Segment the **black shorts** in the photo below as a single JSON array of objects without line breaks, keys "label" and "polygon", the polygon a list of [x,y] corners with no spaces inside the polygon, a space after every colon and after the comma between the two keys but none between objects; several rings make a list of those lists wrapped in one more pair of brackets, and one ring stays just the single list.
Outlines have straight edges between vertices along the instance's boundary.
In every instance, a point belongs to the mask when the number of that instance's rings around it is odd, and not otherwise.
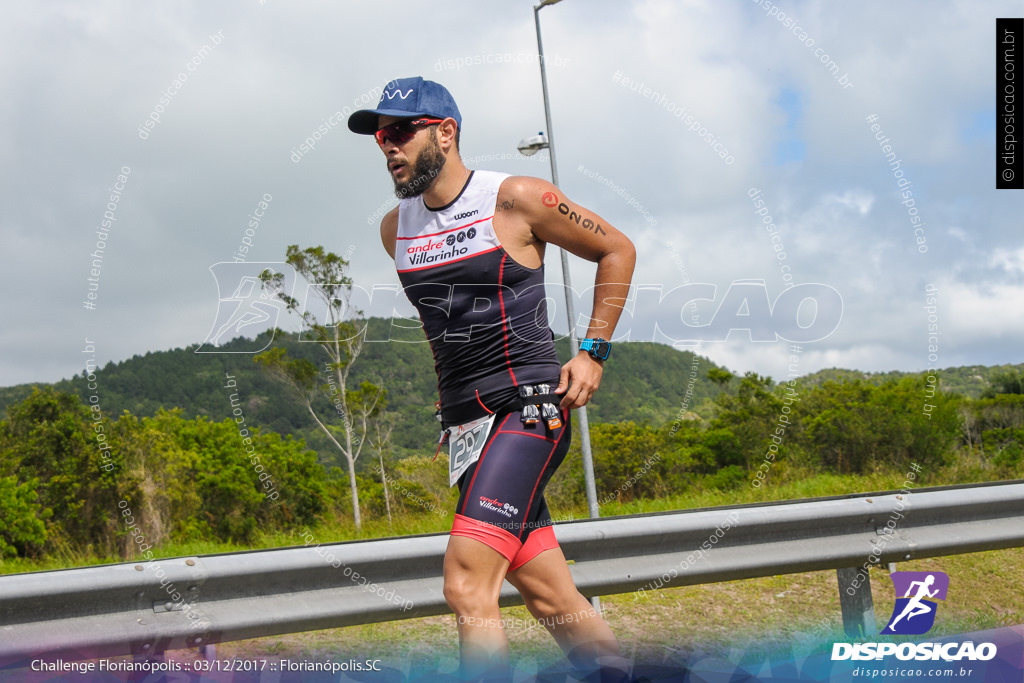
[{"label": "black shorts", "polygon": [[544,420],[532,425],[524,425],[521,419],[521,409],[501,412],[496,417],[479,460],[468,468],[458,482],[460,493],[451,534],[475,538],[497,551],[510,561],[509,571],[518,568],[543,551],[557,547],[550,514],[543,492],[551,477],[568,452],[571,440],[570,412],[559,408],[562,425],[551,430]]}]

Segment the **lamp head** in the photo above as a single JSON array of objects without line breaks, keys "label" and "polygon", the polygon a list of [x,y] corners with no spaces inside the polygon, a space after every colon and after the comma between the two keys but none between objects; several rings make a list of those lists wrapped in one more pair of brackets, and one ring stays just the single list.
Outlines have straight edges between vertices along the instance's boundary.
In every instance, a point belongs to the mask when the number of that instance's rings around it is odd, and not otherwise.
[{"label": "lamp head", "polygon": [[527,137],[520,141],[518,147],[518,151],[525,156],[532,156],[540,150],[549,147],[548,137],[543,132],[539,132],[536,136]]}]

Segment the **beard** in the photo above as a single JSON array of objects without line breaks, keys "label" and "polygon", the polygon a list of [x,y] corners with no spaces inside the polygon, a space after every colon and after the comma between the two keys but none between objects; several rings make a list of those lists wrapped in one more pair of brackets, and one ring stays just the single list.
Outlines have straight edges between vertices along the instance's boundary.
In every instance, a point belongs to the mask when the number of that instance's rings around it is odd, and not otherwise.
[{"label": "beard", "polygon": [[439,146],[435,137],[431,133],[428,145],[421,151],[412,169],[412,177],[407,181],[401,182],[392,175],[395,190],[395,194],[398,199],[419,196],[429,188],[439,175],[446,162],[446,158]]}]

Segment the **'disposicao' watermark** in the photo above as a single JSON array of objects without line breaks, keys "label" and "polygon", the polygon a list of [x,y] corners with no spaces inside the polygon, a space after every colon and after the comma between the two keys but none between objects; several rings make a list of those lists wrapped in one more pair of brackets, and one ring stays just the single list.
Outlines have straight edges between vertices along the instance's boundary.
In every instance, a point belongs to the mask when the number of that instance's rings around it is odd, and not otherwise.
[{"label": "'disposicao' watermark", "polygon": [[[268,490],[263,494],[265,499],[277,501],[280,496],[272,477],[261,462],[249,430],[245,425],[245,416],[240,404],[239,394],[236,392],[229,395],[229,400],[234,418],[245,453],[249,459],[254,472],[262,483],[263,488]],[[227,380],[224,389],[236,388],[237,384],[235,376],[225,372]]]},{"label": "'disposicao' watermark", "polygon": [[935,397],[938,381],[936,374],[936,364],[938,360],[940,329],[937,303],[938,297],[938,289],[932,282],[925,285],[925,304],[924,309],[927,315],[927,343],[928,359],[927,374],[925,378],[923,414],[931,420],[932,412],[936,406],[927,402]]},{"label": "'disposicao' watermark", "polygon": [[[204,628],[207,624],[196,611],[195,602],[197,594],[196,587],[192,587],[184,594],[176,588],[160,565],[155,559],[151,544],[146,542],[146,537],[138,523],[128,502],[122,499],[118,504],[119,510],[132,541],[137,547],[138,552],[146,559],[146,568],[151,569],[158,580],[161,586],[174,603],[167,607],[167,611],[181,610],[190,621],[190,628]],[[136,569],[142,569],[141,565]]]},{"label": "'disposicao' watermark", "polygon": [[103,265],[104,253],[107,247],[107,241],[116,219],[116,213],[131,170],[129,166],[123,166],[118,174],[112,187],[108,188],[109,198],[102,219],[96,229],[97,240],[94,251],[89,254],[92,260],[87,280],[89,289],[82,306],[88,310],[94,310],[96,306],[95,302],[98,297],[99,283]]},{"label": "'disposicao' watermark", "polygon": [[997,138],[995,147],[996,155],[996,189],[1024,189],[1024,156],[1021,152],[1021,144],[1024,140],[1019,140],[1015,137],[1020,131],[1021,116],[1015,102],[1017,81],[1016,74],[1020,72],[1020,57],[1018,49],[1024,41],[1024,18],[996,18],[996,101],[995,106]]},{"label": "'disposicao' watermark", "polygon": [[760,488],[771,468],[775,463],[787,431],[793,425],[790,416],[796,404],[801,398],[796,388],[796,381],[799,374],[799,368],[800,354],[803,350],[802,346],[793,344],[790,348],[788,381],[784,389],[781,408],[776,421],[774,430],[770,437],[772,443],[768,445],[763,460],[750,483],[753,488]]},{"label": "'disposicao' watermark", "polygon": [[422,508],[442,517],[447,517],[450,512],[424,499],[408,490],[399,480],[383,471],[379,465],[374,465],[375,472],[382,475],[384,479],[391,487],[391,491],[400,494],[404,497]]},{"label": "'disposicao' watermark", "polygon": [[91,393],[88,398],[89,408],[93,422],[92,427],[97,448],[100,454],[101,462],[99,466],[105,473],[114,470],[114,462],[112,441],[107,438],[102,409],[98,393],[98,383],[96,373],[95,342],[87,337],[85,341],[86,346],[81,352],[94,354],[86,362],[85,378],[87,382],[87,387]]},{"label": "'disposicao' watermark", "polygon": [[750,188],[747,193],[754,206],[754,213],[760,217],[769,237],[778,262],[781,278],[786,289],[793,286],[793,277],[790,266],[783,263],[787,258],[782,238],[766,205],[766,201],[762,197],[762,190],[755,188]]},{"label": "'disposicao' watermark", "polygon": [[907,207],[908,220],[913,230],[918,251],[923,254],[928,251],[926,236],[923,228],[926,224],[919,213],[912,189],[913,183],[905,175],[902,165],[902,159],[897,159],[897,155],[891,144],[889,138],[877,122],[879,117],[875,114],[870,114],[866,119],[875,138],[892,171],[897,186],[897,190],[903,206]]},{"label": "'disposicao' watermark", "polygon": [[465,68],[506,64],[538,64],[543,60],[545,66],[563,67],[567,65],[570,59],[561,57],[557,52],[554,56],[542,57],[536,53],[528,52],[521,52],[514,54],[506,52],[503,53],[482,53],[461,57],[442,59],[438,59],[434,66],[436,73],[451,70],[458,71]]},{"label": "'disposicao' watermark", "polygon": [[883,548],[896,536],[896,531],[899,521],[905,517],[904,510],[910,506],[910,496],[914,481],[922,470],[921,466],[914,461],[906,474],[903,486],[896,498],[896,503],[884,527],[879,527],[876,540],[869,540],[872,545],[871,551],[861,568],[858,568],[856,575],[845,590],[847,594],[853,596],[861,584],[867,580],[869,567],[878,564],[881,560]]},{"label": "'disposicao' watermark", "polygon": [[[733,333],[746,332],[751,342],[776,342],[809,343],[825,339],[837,329],[842,319],[844,305],[842,296],[835,288],[823,283],[801,283],[786,288],[771,301],[764,279],[735,280],[722,289],[713,283],[691,282],[665,289],[661,284],[631,284],[627,304],[611,341],[724,342]],[[401,310],[407,298],[402,288],[352,285],[348,306],[352,310]],[[445,303],[463,296],[479,296],[481,291],[503,292],[506,301],[532,294],[530,288],[517,292],[506,286],[439,282],[419,285],[433,287],[436,294],[434,306],[446,311]],[[433,341],[424,337],[411,340],[404,337],[410,326],[400,323],[406,317],[392,316],[390,325],[372,329],[365,325],[356,332],[367,342],[399,341],[403,343],[420,343]],[[546,299],[564,300],[566,290],[582,310],[593,297],[593,286],[580,290],[568,288],[561,282],[545,282],[533,286],[546,288]],[[700,300],[716,306],[708,324],[689,323],[682,315]],[[455,327],[454,320],[443,336],[469,343],[479,333],[478,326]],[[508,333],[530,340],[526,328],[512,320]],[[814,315],[810,321],[804,319],[808,310]],[[396,339],[391,338],[393,331],[403,333]],[[534,316],[523,316],[522,320],[534,320]],[[536,315],[547,315],[538,307]]]},{"label": "'disposicao' watermark", "polygon": [[708,554],[713,550],[719,540],[723,538],[730,529],[736,526],[739,516],[738,512],[733,509],[727,516],[723,522],[717,525],[702,544],[674,567],[660,576],[634,592],[634,601],[646,596],[646,591],[665,587],[674,579],[700,561],[706,559]]},{"label": "'disposicao' watermark", "polygon": [[643,477],[653,468],[654,464],[661,461],[661,456],[657,451],[654,455],[647,459],[641,467],[634,472],[634,474],[612,492],[604,496],[597,504],[600,506],[618,498],[619,494],[628,490]]},{"label": "'disposicao' watermark", "polygon": [[194,72],[223,40],[223,28],[215,34],[208,36],[213,46],[205,44],[186,65],[186,71],[179,72],[168,88],[161,92],[159,100],[143,124],[137,127],[139,139],[147,140],[151,132],[161,121],[161,116],[167,107],[189,78],[188,73]]},{"label": "'disposicao' watermark", "polygon": [[814,48],[815,40],[800,26],[800,21],[791,16],[787,16],[778,5],[768,0],[752,0],[765,11],[767,17],[773,17],[785,28],[790,32],[806,47],[813,50],[814,55],[825,67],[836,81],[845,89],[853,86],[845,72],[839,77],[840,66],[820,47]]},{"label": "'disposicao' watermark", "polygon": [[267,210],[272,199],[272,195],[268,193],[264,193],[253,212],[248,216],[249,220],[248,224],[244,231],[244,235],[237,250],[232,256],[234,262],[246,262],[245,256],[254,245],[253,239]]},{"label": "'disposicao' watermark", "polygon": [[637,210],[652,227],[657,226],[657,219],[636,199],[625,188],[618,185],[611,178],[606,178],[596,171],[586,168],[582,163],[578,165],[577,170],[588,178],[591,178],[604,185],[623,199],[628,204]]},{"label": "'disposicao' watermark", "polygon": [[716,135],[690,113],[688,105],[680,106],[673,101],[669,100],[667,95],[659,92],[645,85],[643,81],[637,81],[624,75],[620,69],[612,74],[612,81],[652,101],[680,120],[687,127],[690,132],[694,132],[710,146],[727,165],[733,164],[736,160]]},{"label": "'disposicao' watermark", "polygon": [[388,590],[385,586],[374,583],[338,558],[327,548],[322,547],[320,542],[307,530],[300,535],[306,547],[314,544],[313,551],[326,562],[336,569],[342,569],[343,575],[359,585],[365,590],[376,595],[385,601],[400,607],[403,612],[410,610],[415,606],[413,602],[405,599],[394,590]]},{"label": "'disposicao' watermark", "polygon": [[332,131],[336,125],[347,120],[352,112],[370,105],[382,95],[383,91],[380,87],[374,87],[353,100],[352,105],[348,105],[326,117],[322,118],[319,126],[304,139],[302,143],[291,149],[290,160],[294,163],[299,163],[304,156],[312,152],[323,137]]}]

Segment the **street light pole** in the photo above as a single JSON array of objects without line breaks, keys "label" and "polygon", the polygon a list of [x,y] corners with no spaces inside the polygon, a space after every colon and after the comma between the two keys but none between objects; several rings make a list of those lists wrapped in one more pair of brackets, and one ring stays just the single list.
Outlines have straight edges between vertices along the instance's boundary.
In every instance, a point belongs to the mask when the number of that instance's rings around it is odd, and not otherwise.
[{"label": "street light pole", "polygon": [[[539,11],[544,7],[558,2],[561,0],[545,0],[534,8],[540,70],[547,131],[547,145],[549,150],[552,181],[555,186],[559,185],[553,132],[539,17]],[[580,429],[581,445],[585,479],[585,486],[590,518],[599,518],[599,512],[589,431],[589,424],[586,406],[582,406],[577,411]],[[573,350],[579,350],[579,344],[575,330],[576,317],[573,300],[567,252],[559,247],[564,282],[566,291],[566,306],[570,338]]]},{"label": "street light pole", "polygon": [[[590,439],[587,409],[585,405],[576,410],[579,423],[586,495],[588,503],[589,517],[596,520],[599,516],[593,461]],[[552,182],[557,188],[558,184],[556,157],[543,50],[539,17],[539,11],[544,7],[558,2],[561,0],[544,0],[534,8],[535,21],[545,114]],[[574,307],[567,252],[559,247],[566,299],[566,307],[571,347],[574,351],[579,349],[579,343],[575,331],[576,316]],[[600,613],[601,608],[599,596],[592,596],[590,601],[594,609]]]},{"label": "street light pole", "polygon": [[[551,106],[548,96],[548,73],[544,65],[544,44],[541,40],[541,9],[561,0],[545,0],[534,8],[534,23],[537,27],[537,49],[541,70],[541,87],[544,93],[544,120],[548,127],[547,147],[551,162],[551,181],[558,187],[558,166],[555,160],[555,134],[551,124]],[[580,422],[580,449],[583,454],[583,468],[584,480],[587,491],[587,506],[592,520],[602,516],[597,506],[597,486],[594,480],[594,457],[590,445],[590,422],[587,418],[587,406],[583,405],[577,411],[577,416]],[[565,285],[565,312],[568,317],[569,337],[573,349],[580,349],[580,341],[575,334],[575,307],[572,303],[572,286],[569,281],[569,258],[564,249],[559,247],[558,251],[562,261],[562,281]],[[589,601],[599,612],[601,608],[601,599],[595,595]]]}]

